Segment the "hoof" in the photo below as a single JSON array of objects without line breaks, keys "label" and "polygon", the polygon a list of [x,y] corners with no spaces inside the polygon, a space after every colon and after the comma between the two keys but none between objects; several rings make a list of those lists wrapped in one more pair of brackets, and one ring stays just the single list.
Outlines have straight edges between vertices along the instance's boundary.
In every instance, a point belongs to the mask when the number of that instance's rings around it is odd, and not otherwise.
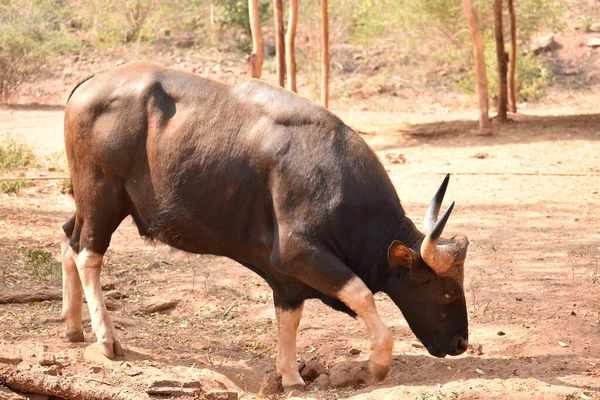
[{"label": "hoof", "polygon": [[295,385],[284,386],[283,388],[285,393],[288,393],[293,391],[296,390],[301,392],[305,392],[305,385],[303,384],[293,384]]},{"label": "hoof", "polygon": [[100,352],[109,359],[113,359],[116,355],[120,356],[124,355],[124,351],[118,340],[114,338],[114,342],[110,343],[110,342],[98,342]]},{"label": "hoof", "polygon": [[85,340],[84,336],[83,331],[77,331],[75,332],[68,332],[66,333],[67,339],[71,342],[75,343],[80,342],[84,342]]},{"label": "hoof", "polygon": [[370,371],[373,377],[378,381],[382,381],[386,376],[389,370],[389,365],[377,364],[372,361],[371,360],[369,367],[370,367]]}]

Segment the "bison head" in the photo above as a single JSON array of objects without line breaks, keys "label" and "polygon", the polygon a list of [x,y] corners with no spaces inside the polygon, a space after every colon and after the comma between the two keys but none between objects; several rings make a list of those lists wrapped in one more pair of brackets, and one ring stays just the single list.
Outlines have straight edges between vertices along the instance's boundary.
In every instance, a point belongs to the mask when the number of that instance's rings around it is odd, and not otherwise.
[{"label": "bison head", "polygon": [[464,263],[469,242],[465,236],[457,235],[450,239],[441,239],[441,234],[455,203],[453,202],[438,221],[439,210],[450,176],[446,176],[430,206],[425,219],[425,228],[428,233],[424,237],[417,251],[398,241],[394,241],[388,248],[388,262],[391,272],[386,292],[401,310],[411,329],[432,355],[439,357],[462,354],[468,348],[468,326],[466,302],[463,288],[464,270]]}]

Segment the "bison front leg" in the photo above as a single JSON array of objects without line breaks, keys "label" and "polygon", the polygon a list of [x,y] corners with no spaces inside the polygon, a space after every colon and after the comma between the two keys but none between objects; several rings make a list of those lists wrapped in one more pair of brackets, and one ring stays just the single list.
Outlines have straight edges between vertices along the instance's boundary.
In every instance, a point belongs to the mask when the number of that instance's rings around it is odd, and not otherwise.
[{"label": "bison front leg", "polygon": [[387,328],[380,319],[377,313],[372,292],[371,292],[360,278],[354,277],[348,281],[338,293],[338,298],[347,305],[357,314],[362,318],[366,326],[370,336],[372,352],[370,358],[370,366],[371,372],[376,379],[381,380],[386,376],[392,361],[392,354],[394,342],[393,337]]},{"label": "bison front leg", "polygon": [[344,303],[364,321],[370,337],[372,350],[370,360],[370,366],[371,372],[376,379],[381,380],[385,377],[391,364],[394,338],[378,316],[372,293],[362,280],[357,276],[335,255],[325,250],[315,250],[316,245],[303,251],[296,251],[292,262],[288,265],[284,272],[291,275],[324,294],[330,297],[338,299]]},{"label": "bison front leg", "polygon": [[283,302],[274,294],[275,311],[277,320],[278,333],[277,356],[276,362],[277,372],[281,375],[283,388],[287,391],[294,389],[304,390],[305,384],[298,370],[297,361],[297,352],[296,345],[297,331],[302,314],[304,302],[297,304],[291,304]]},{"label": "bison front leg", "polygon": [[100,280],[100,273],[102,264],[103,256],[85,249],[78,255],[73,254],[82,283],[91,318],[92,329],[98,340],[100,350],[107,358],[114,358],[115,354],[120,355],[124,354],[120,343],[116,337],[114,332],[114,328],[108,314],[102,294]]}]

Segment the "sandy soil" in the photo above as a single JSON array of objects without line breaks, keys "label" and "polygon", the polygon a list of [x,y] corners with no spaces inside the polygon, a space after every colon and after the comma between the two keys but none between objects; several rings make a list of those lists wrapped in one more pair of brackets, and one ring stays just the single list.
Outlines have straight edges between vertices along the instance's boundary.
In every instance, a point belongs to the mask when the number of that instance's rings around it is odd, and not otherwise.
[{"label": "sandy soil", "polygon": [[[429,200],[446,172],[452,174],[447,200],[457,203],[445,234],[466,233],[471,243],[466,268],[465,287],[469,311],[471,344],[482,349],[454,358],[436,359],[412,344],[415,339],[399,311],[385,295],[377,295],[378,311],[396,338],[393,366],[387,379],[380,383],[360,379],[348,386],[319,390],[314,388],[299,396],[304,398],[403,399],[549,399],[600,398],[600,193],[600,114],[594,113],[595,98],[529,107],[510,124],[495,129],[495,137],[474,136],[473,112],[447,111],[425,114],[336,110],[349,124],[364,133],[364,137],[382,158],[409,215],[419,224]],[[72,344],[64,340],[59,301],[22,304],[0,305],[0,356],[5,353],[22,357],[21,368],[89,379],[90,388],[102,386],[101,380],[124,390],[144,392],[149,380],[163,376],[203,380],[204,384],[238,391],[243,398],[283,396],[276,393],[274,354],[276,339],[271,293],[266,284],[253,273],[227,259],[183,254],[161,246],[151,247],[139,238],[133,224],[126,220],[113,237],[103,272],[103,281],[128,297],[111,301],[112,315],[123,343],[130,351],[124,360],[104,361],[89,347],[94,341],[86,311],[86,343]],[[5,292],[61,287],[58,274],[36,275],[26,257],[28,250],[45,249],[58,256],[58,227],[75,210],[71,198],[61,193],[62,181],[43,181],[17,195],[0,195],[0,291]],[[298,354],[301,361],[322,363],[331,373],[344,369],[362,379],[370,345],[363,324],[312,300],[306,304],[298,338]],[[10,135],[35,147],[43,155],[52,155],[62,150],[62,111],[58,109],[0,109],[0,139]],[[167,313],[139,314],[139,304],[150,299],[177,299],[178,307]],[[36,359],[42,351],[56,355],[60,366],[40,367]],[[402,154],[406,163],[392,163]],[[47,175],[66,173],[39,171]]]}]

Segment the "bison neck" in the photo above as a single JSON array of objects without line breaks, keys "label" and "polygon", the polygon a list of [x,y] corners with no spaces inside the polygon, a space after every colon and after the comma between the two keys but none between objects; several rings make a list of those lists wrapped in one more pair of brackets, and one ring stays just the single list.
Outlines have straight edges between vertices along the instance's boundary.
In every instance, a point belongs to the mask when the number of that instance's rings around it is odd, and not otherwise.
[{"label": "bison neck", "polygon": [[382,291],[386,285],[390,270],[387,259],[387,251],[393,240],[398,240],[414,250],[418,253],[420,245],[425,236],[406,215],[403,208],[399,207],[396,211],[381,219],[372,221],[363,228],[357,230],[357,237],[348,248],[346,263],[367,285],[374,292]]}]

